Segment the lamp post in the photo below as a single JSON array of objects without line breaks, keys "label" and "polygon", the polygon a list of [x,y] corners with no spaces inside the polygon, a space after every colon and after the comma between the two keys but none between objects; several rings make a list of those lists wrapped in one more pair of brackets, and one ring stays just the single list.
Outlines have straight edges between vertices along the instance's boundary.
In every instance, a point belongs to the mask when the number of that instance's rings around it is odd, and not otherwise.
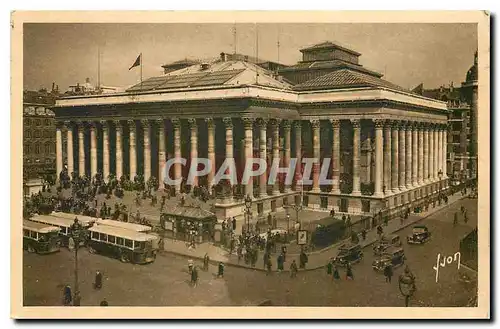
[{"label": "lamp post", "polygon": [[245,198],[244,203],[245,201],[245,213],[247,228],[247,234],[249,233],[250,229],[250,221],[252,202],[252,198],[248,194]]},{"label": "lamp post", "polygon": [[412,297],[416,289],[415,282],[415,277],[410,271],[408,267],[406,267],[404,273],[399,276],[399,289],[401,293],[405,299],[405,306],[408,307],[410,298]]},{"label": "lamp post", "polygon": [[73,306],[80,306],[80,293],[78,285],[78,250],[81,242],[84,238],[84,231],[82,226],[79,222],[75,216],[74,222],[71,226],[71,237],[73,241],[75,255],[74,272],[74,281],[75,279],[74,289]]},{"label": "lamp post", "polygon": [[287,226],[287,230],[286,241],[288,244],[288,239],[290,232],[290,214],[288,212],[288,208],[287,206],[286,210]]},{"label": "lamp post", "polygon": [[[296,213],[296,221],[299,222],[299,213],[302,209],[303,205],[302,204],[302,192],[300,195],[296,195],[295,202],[292,206]],[[302,224],[300,220],[300,227],[302,230]],[[289,219],[289,214],[287,214],[287,218]],[[300,200],[297,199],[301,198],[300,199]]]}]

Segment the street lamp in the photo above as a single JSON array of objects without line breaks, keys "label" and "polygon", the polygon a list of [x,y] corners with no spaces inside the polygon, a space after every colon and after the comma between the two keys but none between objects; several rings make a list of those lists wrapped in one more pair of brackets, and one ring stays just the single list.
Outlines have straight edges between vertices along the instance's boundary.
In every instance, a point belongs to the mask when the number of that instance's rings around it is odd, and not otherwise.
[{"label": "street lamp", "polygon": [[74,274],[75,286],[73,302],[73,306],[80,306],[80,294],[78,284],[78,251],[81,241],[85,239],[84,235],[85,233],[82,226],[79,222],[77,217],[75,217],[74,222],[71,226],[71,236],[73,240],[74,249],[75,253],[75,261]]},{"label": "street lamp", "polygon": [[244,200],[245,204],[245,213],[247,224],[247,235],[250,229],[250,221],[252,202],[252,198],[249,196],[251,195],[247,195]]},{"label": "street lamp", "polygon": [[411,272],[410,271],[408,267],[406,267],[404,273],[399,276],[399,289],[401,293],[405,298],[405,306],[408,307],[410,298],[412,297],[416,289],[415,284],[415,278]]},{"label": "street lamp", "polygon": [[[295,202],[292,206],[296,213],[296,221],[299,222],[299,213],[302,209],[302,194],[298,195],[297,194],[295,198]],[[300,227],[302,230],[302,224],[300,221]],[[289,216],[287,213],[287,217],[289,220]]]},{"label": "street lamp", "polygon": [[286,211],[287,225],[287,229],[286,242],[288,242],[288,237],[290,233],[290,214],[288,212],[288,208],[287,206]]}]

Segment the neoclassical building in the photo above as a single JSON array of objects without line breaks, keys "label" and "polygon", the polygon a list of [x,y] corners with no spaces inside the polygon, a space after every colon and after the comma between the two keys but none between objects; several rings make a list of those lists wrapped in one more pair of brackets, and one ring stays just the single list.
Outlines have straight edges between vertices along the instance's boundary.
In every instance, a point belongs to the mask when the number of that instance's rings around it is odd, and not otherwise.
[{"label": "neoclassical building", "polygon": [[[312,185],[302,185],[297,181],[304,166],[297,166],[292,184],[267,184],[269,170],[245,184],[243,194],[253,196],[254,214],[264,215],[296,202],[296,195],[302,194],[304,207],[356,214],[372,214],[382,209],[394,212],[419,202],[447,186],[446,159],[446,138],[447,108],[446,103],[416,95],[381,78],[381,74],[368,70],[359,64],[358,53],[329,42],[303,49],[304,59],[295,66],[283,68],[284,72],[271,72],[254,63],[229,58],[224,54],[210,62],[193,64],[144,81],[123,93],[66,97],[59,99],[54,108],[58,124],[56,130],[57,172],[66,164],[69,172],[91,175],[102,172],[105,178],[110,174],[133,177],[141,173],[146,181],[152,175],[163,181],[163,168],[167,160],[176,157],[187,158],[187,166],[176,164],[170,173],[174,178],[187,177],[190,158],[206,157],[215,163],[208,175],[195,180],[193,184],[212,185],[215,174],[225,158],[234,158],[239,178],[246,162],[251,156],[278,162],[286,168],[292,159],[314,158],[319,161],[312,166]],[[243,215],[244,201],[230,192],[217,198],[216,210],[218,217]],[[320,176],[328,178],[331,183],[321,184]],[[326,159],[330,160],[328,166],[320,166]]]}]

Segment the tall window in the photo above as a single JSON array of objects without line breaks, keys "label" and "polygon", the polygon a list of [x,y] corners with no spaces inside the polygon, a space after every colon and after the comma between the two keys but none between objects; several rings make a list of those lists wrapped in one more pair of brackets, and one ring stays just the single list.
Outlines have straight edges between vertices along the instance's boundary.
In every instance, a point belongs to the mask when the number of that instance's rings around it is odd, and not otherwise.
[{"label": "tall window", "polygon": [[36,122],[36,126],[40,126],[41,124],[41,120],[40,119],[36,119],[35,124]]},{"label": "tall window", "polygon": [[41,144],[37,143],[35,145],[35,154],[40,154],[40,145]]},{"label": "tall window", "polygon": [[45,151],[45,154],[50,154],[51,152],[51,146],[49,142],[48,142],[44,144],[46,145],[44,147]]}]

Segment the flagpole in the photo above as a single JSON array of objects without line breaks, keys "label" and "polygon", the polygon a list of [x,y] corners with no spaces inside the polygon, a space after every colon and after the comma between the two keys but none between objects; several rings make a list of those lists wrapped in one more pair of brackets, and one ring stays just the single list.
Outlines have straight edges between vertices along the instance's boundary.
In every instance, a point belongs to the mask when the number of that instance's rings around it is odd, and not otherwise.
[{"label": "flagpole", "polygon": [[140,54],[140,71],[141,87],[141,91],[142,89],[143,73],[143,62],[142,51]]}]

